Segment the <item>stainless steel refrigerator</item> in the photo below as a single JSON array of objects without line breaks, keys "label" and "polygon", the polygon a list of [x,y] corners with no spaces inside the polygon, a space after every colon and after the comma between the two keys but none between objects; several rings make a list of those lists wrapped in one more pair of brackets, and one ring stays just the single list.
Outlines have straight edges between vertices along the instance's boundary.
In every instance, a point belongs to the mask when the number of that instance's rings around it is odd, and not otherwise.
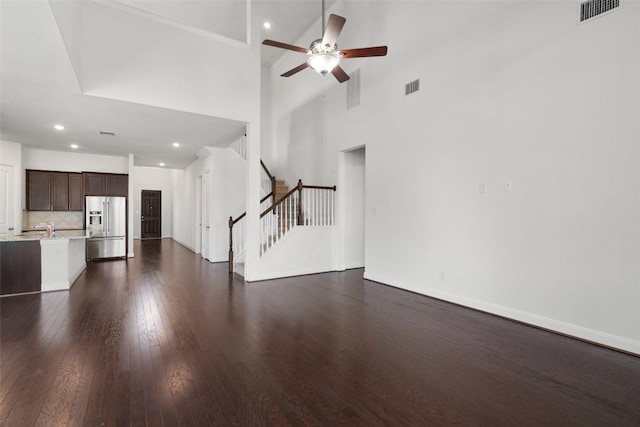
[{"label": "stainless steel refrigerator", "polygon": [[85,215],[86,229],[89,233],[89,237],[87,240],[87,247],[86,256],[88,260],[111,258],[126,257],[126,197],[118,197],[87,196],[85,200]]}]

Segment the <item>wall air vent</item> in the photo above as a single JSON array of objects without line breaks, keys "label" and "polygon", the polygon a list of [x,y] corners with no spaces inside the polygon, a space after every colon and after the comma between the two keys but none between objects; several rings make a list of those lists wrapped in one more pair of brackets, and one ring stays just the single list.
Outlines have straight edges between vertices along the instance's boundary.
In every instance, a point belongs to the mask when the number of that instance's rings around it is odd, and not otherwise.
[{"label": "wall air vent", "polygon": [[418,91],[420,87],[420,81],[421,80],[417,79],[405,85],[405,95],[408,95]]},{"label": "wall air vent", "polygon": [[347,82],[347,109],[350,109],[360,104],[361,96],[360,69],[356,69],[353,73],[349,74],[350,79]]},{"label": "wall air vent", "polygon": [[591,0],[580,3],[580,22],[582,22],[611,11],[617,8],[621,5],[621,0]]}]

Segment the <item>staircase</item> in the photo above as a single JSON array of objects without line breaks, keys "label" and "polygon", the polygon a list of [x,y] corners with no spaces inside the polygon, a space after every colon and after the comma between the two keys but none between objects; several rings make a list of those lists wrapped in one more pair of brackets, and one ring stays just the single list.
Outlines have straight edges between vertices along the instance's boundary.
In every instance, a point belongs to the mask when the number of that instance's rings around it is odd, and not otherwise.
[{"label": "staircase", "polygon": [[274,197],[275,201],[279,200],[289,192],[289,187],[285,182],[284,180],[280,180],[276,179],[275,182]]},{"label": "staircase", "polygon": [[[337,187],[315,186],[304,185],[300,179],[295,188],[290,189],[284,180],[278,180],[270,173],[265,164],[261,161],[262,169],[261,185],[260,218],[261,241],[260,250],[261,257],[290,231],[296,227],[331,226],[335,225],[334,204],[334,194]],[[246,212],[235,218],[229,217],[229,273],[237,272],[243,275],[246,237],[245,218]],[[231,146],[242,157],[245,152],[241,146],[237,147]]]}]

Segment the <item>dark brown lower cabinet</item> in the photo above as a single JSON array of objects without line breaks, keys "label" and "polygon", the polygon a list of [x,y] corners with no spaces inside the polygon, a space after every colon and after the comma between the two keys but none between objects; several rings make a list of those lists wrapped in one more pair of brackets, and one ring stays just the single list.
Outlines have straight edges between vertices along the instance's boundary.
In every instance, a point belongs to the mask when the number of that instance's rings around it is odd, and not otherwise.
[{"label": "dark brown lower cabinet", "polygon": [[34,241],[18,241],[0,242],[0,295],[5,295],[39,291],[41,290],[41,258],[40,241],[36,240]]}]

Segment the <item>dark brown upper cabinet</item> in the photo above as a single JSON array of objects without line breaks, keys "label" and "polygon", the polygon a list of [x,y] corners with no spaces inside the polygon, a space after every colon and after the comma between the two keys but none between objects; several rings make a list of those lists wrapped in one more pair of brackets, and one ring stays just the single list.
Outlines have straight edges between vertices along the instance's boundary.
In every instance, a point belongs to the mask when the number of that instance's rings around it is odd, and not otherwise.
[{"label": "dark brown upper cabinet", "polygon": [[69,179],[69,211],[82,211],[84,208],[84,199],[83,176],[81,173],[68,173]]},{"label": "dark brown upper cabinet", "polygon": [[108,174],[107,177],[107,196],[122,196],[126,197],[128,194],[128,175],[120,174]]},{"label": "dark brown upper cabinet", "polygon": [[84,179],[84,191],[85,195],[90,196],[106,196],[106,174],[85,172],[83,173]]},{"label": "dark brown upper cabinet", "polygon": [[90,196],[128,196],[128,175],[124,174],[105,174],[101,173],[85,172],[84,174],[84,187],[85,195]]},{"label": "dark brown upper cabinet", "polygon": [[51,172],[46,171],[26,170],[26,183],[27,191],[26,198],[27,210],[36,211],[48,211],[52,210],[52,196],[51,192],[52,180],[52,176]]},{"label": "dark brown upper cabinet", "polygon": [[56,172],[51,172],[52,180],[52,210],[57,211],[64,211],[69,210],[69,177],[68,173]]},{"label": "dark brown upper cabinet", "polygon": [[26,196],[27,210],[34,211],[82,211],[84,206],[84,200],[83,181],[81,173],[54,172],[50,171],[26,170],[27,186],[27,192]]}]

